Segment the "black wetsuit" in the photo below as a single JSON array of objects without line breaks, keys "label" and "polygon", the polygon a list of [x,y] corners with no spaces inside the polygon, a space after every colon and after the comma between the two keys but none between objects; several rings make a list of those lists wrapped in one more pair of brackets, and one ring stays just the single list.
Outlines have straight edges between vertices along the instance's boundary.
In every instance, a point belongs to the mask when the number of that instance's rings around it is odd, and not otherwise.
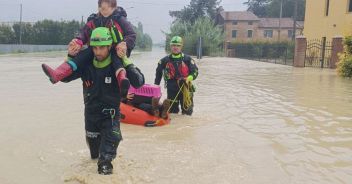
[{"label": "black wetsuit", "polygon": [[112,161],[116,156],[117,147],[122,139],[119,120],[120,114],[119,108],[120,102],[120,97],[119,88],[111,60],[107,66],[98,69],[92,62],[85,67],[76,71],[69,77],[63,80],[63,82],[68,82],[80,78],[83,83],[83,92],[85,108],[85,126],[87,143],[90,149],[91,157],[95,159],[99,157],[99,161]]},{"label": "black wetsuit", "polygon": [[198,68],[195,63],[193,59],[189,56],[182,53],[178,55],[170,55],[163,58],[159,62],[156,71],[156,75],[154,84],[159,85],[164,74],[164,77],[167,89],[167,98],[171,100],[175,100],[170,110],[171,113],[179,113],[179,105],[181,105],[182,114],[192,115],[193,111],[193,91],[190,92],[192,104],[187,110],[183,105],[184,100],[182,90],[178,96],[176,95],[180,90],[182,83],[187,76],[192,75],[195,80],[198,75]]}]

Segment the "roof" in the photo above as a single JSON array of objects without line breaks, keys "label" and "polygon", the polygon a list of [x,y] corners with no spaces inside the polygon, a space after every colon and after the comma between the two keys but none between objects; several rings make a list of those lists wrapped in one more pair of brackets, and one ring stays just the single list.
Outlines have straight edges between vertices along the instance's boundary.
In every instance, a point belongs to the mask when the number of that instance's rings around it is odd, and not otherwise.
[{"label": "roof", "polygon": [[[278,28],[280,23],[280,18],[260,18],[259,28]],[[284,28],[292,28],[293,26],[293,22],[294,22],[292,18],[281,18],[281,27]],[[303,28],[304,21],[297,21],[297,27],[299,28]]]},{"label": "roof", "polygon": [[[222,18],[226,21],[259,21],[259,27],[262,28],[279,28],[279,23],[280,21],[281,23],[281,28],[292,28],[293,26],[293,19],[291,18],[281,18],[281,21],[280,20],[280,18],[259,18],[254,14],[252,12],[246,11],[224,11],[220,13]],[[297,21],[297,28],[303,28],[305,22],[301,21]]]},{"label": "roof", "polygon": [[221,11],[221,16],[223,17],[225,21],[228,20],[246,21],[259,21],[259,19],[256,15],[251,12],[247,11],[226,11],[222,12]]}]

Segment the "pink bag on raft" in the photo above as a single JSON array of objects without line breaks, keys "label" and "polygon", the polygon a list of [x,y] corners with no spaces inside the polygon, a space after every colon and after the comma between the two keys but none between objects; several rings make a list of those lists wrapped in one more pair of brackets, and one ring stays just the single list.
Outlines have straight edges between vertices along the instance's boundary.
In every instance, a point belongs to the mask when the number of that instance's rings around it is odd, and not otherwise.
[{"label": "pink bag on raft", "polygon": [[130,86],[128,93],[132,93],[136,95],[148,97],[157,97],[157,98],[161,97],[161,91],[160,86],[156,85],[148,84],[144,84],[143,86],[137,89],[132,86]]}]

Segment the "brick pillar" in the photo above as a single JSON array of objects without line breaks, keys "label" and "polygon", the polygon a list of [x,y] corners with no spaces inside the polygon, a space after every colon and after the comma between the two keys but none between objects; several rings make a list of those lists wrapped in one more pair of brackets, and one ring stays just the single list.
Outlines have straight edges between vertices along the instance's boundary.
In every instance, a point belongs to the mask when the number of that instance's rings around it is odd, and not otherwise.
[{"label": "brick pillar", "polygon": [[343,41],[343,37],[341,36],[335,36],[332,41],[331,59],[331,61],[329,65],[329,68],[334,69],[336,68],[336,63],[339,62],[339,55],[341,52],[342,54],[344,50]]},{"label": "brick pillar", "polygon": [[303,36],[297,36],[295,40],[295,47],[294,62],[293,66],[296,67],[304,67],[305,58],[306,54],[307,41],[305,37]]}]

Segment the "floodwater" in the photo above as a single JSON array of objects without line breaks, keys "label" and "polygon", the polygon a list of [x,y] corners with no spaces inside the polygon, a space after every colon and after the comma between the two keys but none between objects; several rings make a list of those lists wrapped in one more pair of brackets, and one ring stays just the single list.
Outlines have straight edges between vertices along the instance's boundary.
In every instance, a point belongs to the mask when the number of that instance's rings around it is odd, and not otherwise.
[{"label": "floodwater", "polygon": [[[96,171],[96,160],[90,160],[84,136],[82,90],[79,80],[66,84],[51,85],[41,70],[40,64],[45,62],[52,66],[57,66],[65,55],[62,51],[53,53],[9,55],[0,56],[0,146],[0,184],[56,184],[63,183],[74,184],[79,183],[86,184],[107,183],[119,184],[155,184],[192,184],[196,183],[207,184],[346,184],[352,183],[352,80],[339,78],[333,70],[325,69],[301,68],[230,58],[205,58],[198,62],[200,74],[196,81],[197,91],[195,95],[195,111],[193,116],[173,115],[171,124],[161,127],[149,128],[123,124],[122,131],[124,139],[119,146],[117,159],[114,160],[114,174],[109,176],[98,175]],[[156,63],[165,54],[158,48],[152,52],[140,54],[135,53],[133,59],[145,74],[148,83],[153,83]]]}]

